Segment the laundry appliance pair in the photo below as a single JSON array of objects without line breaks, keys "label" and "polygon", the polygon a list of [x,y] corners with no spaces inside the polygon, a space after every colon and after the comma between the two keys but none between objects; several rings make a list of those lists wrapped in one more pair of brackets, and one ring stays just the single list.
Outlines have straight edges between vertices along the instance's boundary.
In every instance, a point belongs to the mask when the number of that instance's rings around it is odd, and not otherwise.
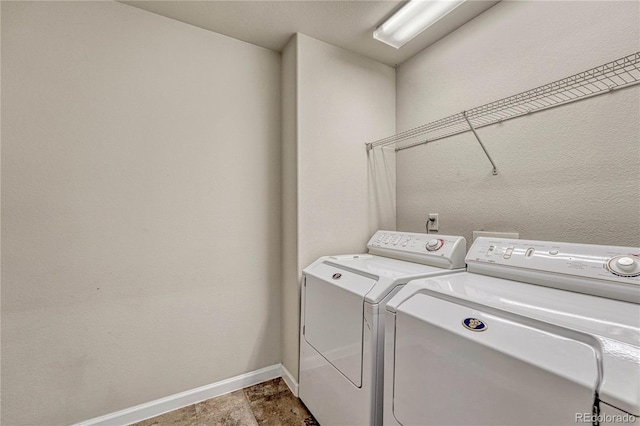
[{"label": "laundry appliance pair", "polygon": [[461,237],[378,231],[368,243],[369,255],[322,257],[305,269],[302,297],[300,380],[299,396],[322,425],[569,424],[635,421],[640,411],[640,249],[636,248],[485,238],[477,238],[465,259],[469,270],[464,269],[465,240]]}]

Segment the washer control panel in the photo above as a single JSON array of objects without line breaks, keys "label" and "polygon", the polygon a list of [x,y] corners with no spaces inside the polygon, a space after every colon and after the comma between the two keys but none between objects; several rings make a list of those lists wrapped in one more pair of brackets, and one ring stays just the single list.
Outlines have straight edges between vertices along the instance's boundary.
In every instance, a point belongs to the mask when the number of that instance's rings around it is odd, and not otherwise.
[{"label": "washer control panel", "polygon": [[[445,260],[450,263],[452,268],[464,268],[464,255],[466,248],[466,241],[464,237],[433,234],[414,233],[394,231],[386,231],[382,230],[375,233],[366,246],[370,253],[425,264],[441,263]],[[436,262],[434,258],[441,258]]]},{"label": "washer control panel", "polygon": [[466,257],[466,264],[484,264],[517,268],[545,273],[554,273],[572,276],[636,284],[640,286],[640,248],[634,247],[603,246],[582,244],[488,238],[480,236],[473,244]]}]

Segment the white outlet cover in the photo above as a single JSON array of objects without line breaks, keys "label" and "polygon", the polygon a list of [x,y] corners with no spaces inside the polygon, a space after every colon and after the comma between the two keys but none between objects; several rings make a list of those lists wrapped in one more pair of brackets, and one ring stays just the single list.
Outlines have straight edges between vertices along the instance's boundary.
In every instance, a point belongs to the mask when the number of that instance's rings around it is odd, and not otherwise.
[{"label": "white outlet cover", "polygon": [[473,238],[474,242],[478,237],[491,237],[500,238],[519,239],[519,233],[515,232],[504,232],[484,231],[473,231]]}]

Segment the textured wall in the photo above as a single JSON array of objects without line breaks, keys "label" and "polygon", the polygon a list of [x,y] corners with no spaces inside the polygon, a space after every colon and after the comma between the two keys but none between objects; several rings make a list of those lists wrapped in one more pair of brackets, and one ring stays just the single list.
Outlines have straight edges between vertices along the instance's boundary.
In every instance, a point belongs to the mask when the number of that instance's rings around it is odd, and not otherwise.
[{"label": "textured wall", "polygon": [[279,54],[114,2],[2,2],[2,424],[69,424],[210,383],[280,362],[280,205],[280,58]]},{"label": "textured wall", "polygon": [[[479,134],[498,167],[499,176],[492,176],[490,164],[472,134],[468,133],[399,152],[397,156],[397,225],[400,230],[423,231],[427,213],[439,213],[440,233],[464,235],[470,243],[473,230],[518,231],[521,238],[638,246],[640,242],[640,86],[479,129]],[[571,75],[640,50],[640,2],[523,2],[503,1],[402,65],[397,72],[397,124],[400,131]]]},{"label": "textured wall", "polygon": [[[391,228],[395,226],[395,217],[392,206],[393,194],[379,192],[390,189],[381,184],[393,166],[393,156],[386,156],[386,169],[381,155],[370,161],[363,143],[391,134],[395,131],[395,69],[301,34],[297,34],[284,52],[284,75],[296,74],[295,95],[289,92],[284,99],[288,110],[295,109],[295,129],[285,126],[285,172],[287,181],[295,168],[297,199],[290,194],[284,210],[296,215],[297,230],[296,241],[285,240],[284,251],[288,257],[297,250],[295,263],[285,263],[283,295],[283,364],[297,379],[299,344],[299,281],[302,269],[320,256],[334,254],[363,252],[367,241],[377,228]],[[295,142],[289,138],[295,133]],[[287,223],[285,229],[292,225]]]}]

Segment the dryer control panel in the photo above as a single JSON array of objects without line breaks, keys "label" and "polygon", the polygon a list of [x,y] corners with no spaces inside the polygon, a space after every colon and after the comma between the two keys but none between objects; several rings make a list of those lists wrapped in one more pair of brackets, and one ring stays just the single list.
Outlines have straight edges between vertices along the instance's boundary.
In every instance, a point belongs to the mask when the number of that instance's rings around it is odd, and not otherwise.
[{"label": "dryer control panel", "polygon": [[[640,303],[640,248],[539,241],[488,238],[482,237],[476,240],[467,254],[466,261],[469,271],[488,275],[555,287],[607,297]],[[574,281],[577,285],[564,285],[569,281]]]},{"label": "dryer control panel", "polygon": [[376,232],[367,244],[369,253],[424,264],[455,269],[465,267],[464,258],[466,247],[466,241],[464,237],[442,235],[380,230]]}]

